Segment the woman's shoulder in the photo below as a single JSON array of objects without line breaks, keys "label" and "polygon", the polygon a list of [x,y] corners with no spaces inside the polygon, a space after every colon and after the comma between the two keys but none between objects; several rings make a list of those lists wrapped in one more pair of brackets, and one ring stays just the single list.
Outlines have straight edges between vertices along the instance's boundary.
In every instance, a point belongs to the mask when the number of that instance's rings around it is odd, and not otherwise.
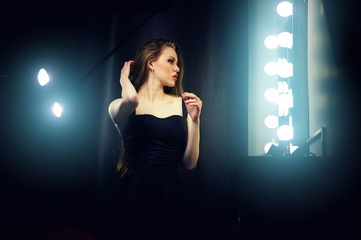
[{"label": "woman's shoulder", "polygon": [[177,106],[180,102],[181,100],[182,102],[182,98],[183,97],[172,94],[167,94],[167,99],[166,101],[167,103],[172,105],[172,107]]},{"label": "woman's shoulder", "polygon": [[117,98],[119,99],[115,99],[110,102],[108,106],[108,111],[114,110],[113,109],[117,106],[115,105],[119,105],[122,101],[122,98]]},{"label": "woman's shoulder", "polygon": [[174,94],[167,93],[169,94],[166,94],[170,100],[176,100],[181,98],[182,97]]}]

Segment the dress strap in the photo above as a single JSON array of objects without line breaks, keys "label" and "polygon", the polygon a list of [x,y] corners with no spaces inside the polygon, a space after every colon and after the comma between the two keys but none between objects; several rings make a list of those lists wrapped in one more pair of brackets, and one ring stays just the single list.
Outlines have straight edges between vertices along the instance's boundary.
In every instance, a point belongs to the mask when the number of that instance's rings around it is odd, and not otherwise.
[{"label": "dress strap", "polygon": [[134,111],[127,117],[130,118],[134,118],[136,115],[136,109],[134,109]]},{"label": "dress strap", "polygon": [[183,100],[184,99],[181,99],[182,103],[183,118],[185,118],[186,119],[188,114],[186,106]]}]

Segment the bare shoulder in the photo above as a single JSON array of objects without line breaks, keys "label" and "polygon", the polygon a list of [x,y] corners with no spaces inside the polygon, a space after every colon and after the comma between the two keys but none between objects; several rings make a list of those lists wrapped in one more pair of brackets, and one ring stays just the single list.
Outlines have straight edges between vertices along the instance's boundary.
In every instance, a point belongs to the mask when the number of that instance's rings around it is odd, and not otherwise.
[{"label": "bare shoulder", "polygon": [[112,118],[113,113],[114,115],[114,110],[121,104],[123,99],[121,98],[119,98],[114,100],[109,104],[108,109],[109,114]]},{"label": "bare shoulder", "polygon": [[168,95],[168,99],[167,106],[169,107],[168,110],[168,115],[178,115],[183,116],[183,111],[181,103],[182,101],[182,97],[180,96],[175,95],[171,94],[166,94]]},{"label": "bare shoulder", "polygon": [[119,98],[114,100],[109,104],[108,111],[108,112],[115,126],[120,134],[121,134],[122,130],[124,129],[127,122],[124,118],[123,120],[121,115],[120,117],[120,112],[119,110],[123,100],[122,98]]},{"label": "bare shoulder", "polygon": [[168,97],[170,102],[171,101],[176,101],[182,98],[183,97],[172,94],[166,94]]},{"label": "bare shoulder", "polygon": [[113,105],[117,103],[121,103],[123,99],[121,98],[116,98],[118,99],[114,99],[109,105],[109,106]]}]

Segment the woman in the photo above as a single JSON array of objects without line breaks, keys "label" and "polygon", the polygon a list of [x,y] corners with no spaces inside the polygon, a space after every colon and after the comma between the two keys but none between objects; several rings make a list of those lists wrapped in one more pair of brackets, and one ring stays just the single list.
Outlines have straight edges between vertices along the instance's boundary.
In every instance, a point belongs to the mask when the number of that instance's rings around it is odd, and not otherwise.
[{"label": "woman", "polygon": [[[177,176],[178,164],[190,170],[196,166],[199,154],[200,128],[200,115],[203,102],[193,93],[183,92],[182,88],[183,66],[180,50],[174,42],[160,39],[156,39],[143,44],[138,51],[134,60],[125,62],[121,72],[120,83],[122,87],[122,97],[113,101],[109,106],[109,115],[122,137],[124,150],[119,162],[116,189],[114,197],[114,210],[117,226],[122,226],[130,236],[133,240],[135,236],[154,234],[157,238],[162,236],[172,240],[181,226],[187,227],[181,217],[182,201],[182,186]],[[120,237],[126,237],[122,232]],[[129,78],[134,80],[133,85]],[[119,223],[117,217],[122,220]]]}]

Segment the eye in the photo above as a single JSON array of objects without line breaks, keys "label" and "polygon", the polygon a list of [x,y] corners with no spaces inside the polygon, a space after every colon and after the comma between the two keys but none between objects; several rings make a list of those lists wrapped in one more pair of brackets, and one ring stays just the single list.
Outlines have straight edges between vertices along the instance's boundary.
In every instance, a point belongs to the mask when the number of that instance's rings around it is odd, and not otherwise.
[{"label": "eye", "polygon": [[168,62],[172,64],[174,63],[174,60],[173,59],[169,59]]}]

